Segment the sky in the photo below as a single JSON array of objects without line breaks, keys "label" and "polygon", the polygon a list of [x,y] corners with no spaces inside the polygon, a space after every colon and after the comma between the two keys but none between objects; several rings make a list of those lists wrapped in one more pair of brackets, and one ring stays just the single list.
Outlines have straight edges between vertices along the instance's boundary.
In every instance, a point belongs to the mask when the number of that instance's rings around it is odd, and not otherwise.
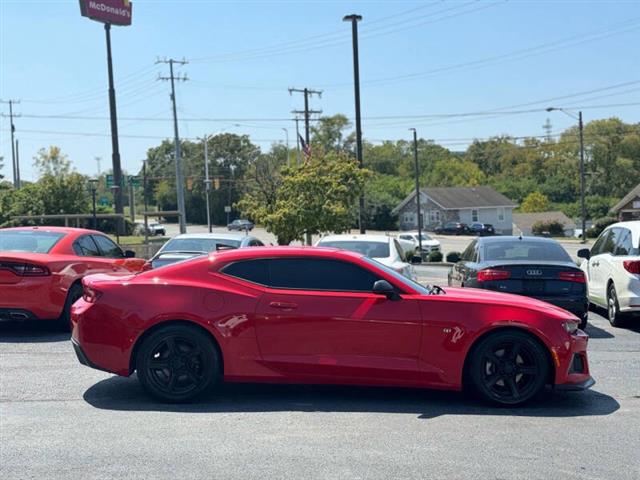
[{"label": "sky", "polygon": [[[266,152],[277,141],[295,147],[295,125],[291,111],[303,108],[302,95],[288,92],[289,87],[322,90],[322,96],[311,98],[311,107],[328,115],[341,113],[354,118],[353,63],[350,25],[341,19],[354,12],[363,16],[359,29],[362,126],[364,139],[371,142],[412,138],[408,128],[415,127],[420,138],[431,139],[454,151],[462,151],[475,138],[482,139],[497,135],[540,136],[549,117],[553,136],[576,123],[561,112],[544,112],[550,106],[566,108],[571,114],[582,108],[585,121],[615,116],[627,122],[640,122],[640,1],[582,1],[454,0],[353,2],[317,1],[246,2],[138,0],[133,2],[133,24],[111,28],[122,164],[125,171],[138,172],[148,149],[173,136],[169,83],[157,78],[168,75],[168,65],[155,62],[169,57],[189,62],[175,69],[189,80],[176,84],[180,137],[194,139],[224,131],[247,135]],[[105,33],[102,24],[80,16],[78,0],[0,0],[0,100],[21,100],[14,106],[22,179],[37,180],[32,158],[40,148],[57,145],[69,156],[78,172],[94,175],[111,167],[111,149],[107,85]],[[11,179],[11,147],[9,119],[0,117],[0,155],[5,157],[2,174]],[[8,105],[0,104],[0,112],[8,115]]]}]

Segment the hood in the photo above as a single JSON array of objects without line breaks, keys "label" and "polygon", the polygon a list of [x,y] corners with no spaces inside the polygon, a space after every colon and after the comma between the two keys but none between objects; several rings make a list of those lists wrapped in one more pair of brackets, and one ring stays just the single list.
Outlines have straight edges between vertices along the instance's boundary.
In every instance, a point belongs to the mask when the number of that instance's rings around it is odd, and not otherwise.
[{"label": "hood", "polygon": [[487,304],[511,306],[542,312],[548,315],[552,315],[561,319],[573,319],[576,317],[569,312],[561,308],[546,302],[525,296],[498,292],[483,289],[452,287],[445,287],[446,294],[448,298],[477,303],[482,304]]}]

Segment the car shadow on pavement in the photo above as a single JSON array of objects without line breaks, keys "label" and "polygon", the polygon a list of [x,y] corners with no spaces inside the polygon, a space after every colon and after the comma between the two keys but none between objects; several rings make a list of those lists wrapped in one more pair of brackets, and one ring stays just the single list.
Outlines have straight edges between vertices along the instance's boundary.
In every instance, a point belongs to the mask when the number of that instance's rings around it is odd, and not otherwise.
[{"label": "car shadow on pavement", "polygon": [[0,324],[0,343],[43,343],[50,342],[69,341],[71,335],[67,332],[62,332],[55,322],[43,321],[2,321]]},{"label": "car shadow on pavement", "polygon": [[226,384],[195,403],[183,404],[167,404],[153,400],[144,393],[134,377],[112,377],[94,384],[83,395],[84,400],[95,408],[122,411],[147,411],[197,413],[235,413],[258,412],[355,412],[404,413],[417,415],[420,419],[430,419],[445,415],[488,415],[536,417],[571,417],[608,415],[619,409],[619,403],[611,396],[592,390],[584,392],[561,392],[549,393],[537,403],[522,408],[499,408],[482,404],[460,393],[419,389],[367,387],[254,384]]},{"label": "car shadow on pavement", "polygon": [[594,339],[608,339],[616,337],[609,332],[590,323],[589,323],[586,328],[585,332],[589,335],[589,338]]}]

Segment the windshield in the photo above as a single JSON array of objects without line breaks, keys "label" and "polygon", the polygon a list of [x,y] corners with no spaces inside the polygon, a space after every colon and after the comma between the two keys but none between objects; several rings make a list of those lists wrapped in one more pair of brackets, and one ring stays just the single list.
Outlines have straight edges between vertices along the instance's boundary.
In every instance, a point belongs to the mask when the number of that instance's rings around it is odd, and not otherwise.
[{"label": "windshield", "polygon": [[491,242],[484,247],[484,260],[489,261],[502,260],[511,261],[529,260],[538,261],[553,261],[570,262],[571,260],[569,256],[562,246],[552,241],[544,242],[538,241],[512,240],[510,241]]},{"label": "windshield", "polygon": [[0,251],[28,252],[31,253],[48,253],[53,247],[66,234],[62,233],[28,230],[6,230],[0,232]]},{"label": "windshield", "polygon": [[426,287],[412,280],[397,272],[391,268],[379,262],[374,259],[366,258],[365,256],[364,260],[378,268],[383,270],[393,277],[396,280],[403,285],[408,286],[412,289],[415,290],[421,294],[427,295],[431,293]]},{"label": "windshield", "polygon": [[386,258],[390,256],[389,242],[364,241],[344,240],[337,240],[335,241],[321,241],[318,245],[320,246],[337,248],[351,251],[362,254],[367,257],[372,258]]},{"label": "windshield", "polygon": [[239,248],[241,244],[240,240],[226,239],[204,238],[175,238],[168,241],[162,249],[163,252],[173,251],[186,252],[211,252],[216,250],[221,247],[232,248]]}]

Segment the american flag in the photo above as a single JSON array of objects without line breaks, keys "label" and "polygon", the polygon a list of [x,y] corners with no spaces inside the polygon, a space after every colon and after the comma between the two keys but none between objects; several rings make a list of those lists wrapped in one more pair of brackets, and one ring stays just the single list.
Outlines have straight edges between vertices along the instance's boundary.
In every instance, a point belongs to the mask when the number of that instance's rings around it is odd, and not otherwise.
[{"label": "american flag", "polygon": [[299,134],[299,138],[302,149],[305,159],[306,161],[311,155],[311,150],[310,145],[306,143],[303,137]]}]

